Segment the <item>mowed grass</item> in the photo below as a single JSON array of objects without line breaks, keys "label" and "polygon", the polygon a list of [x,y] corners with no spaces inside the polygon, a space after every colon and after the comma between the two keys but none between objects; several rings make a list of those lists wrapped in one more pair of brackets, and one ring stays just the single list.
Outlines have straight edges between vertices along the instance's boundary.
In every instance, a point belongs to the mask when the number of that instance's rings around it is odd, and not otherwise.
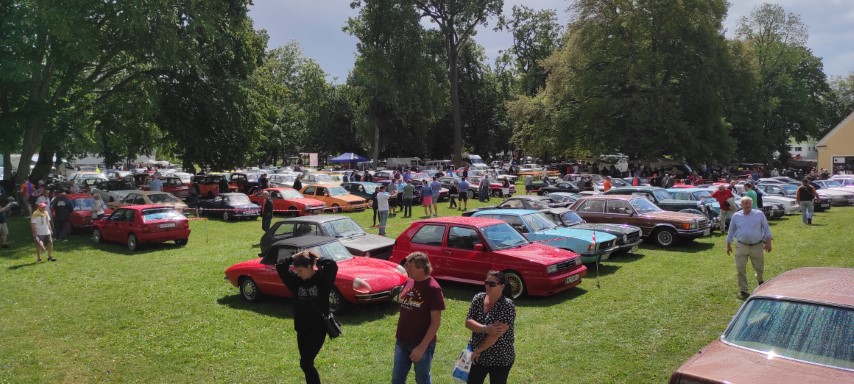
[{"label": "mowed grass", "polygon": [[[10,218],[12,250],[3,250],[0,259],[0,283],[6,290],[0,298],[0,382],[18,383],[35,382],[161,382],[166,383],[301,382],[290,301],[272,298],[258,304],[242,303],[237,290],[222,278],[225,267],[254,257],[258,252],[260,222],[193,221],[189,244],[183,248],[172,244],[147,246],[132,254],[119,244],[92,244],[87,234],[75,234],[70,242],[57,244],[56,263],[36,264],[28,226],[21,216]],[[718,337],[740,305],[732,258],[726,255],[724,236],[718,234],[666,250],[645,243],[636,255],[615,258],[600,264],[598,284],[594,265],[581,285],[569,292],[546,298],[524,298],[517,301],[516,342],[517,358],[509,381],[516,383],[664,383],[672,371],[704,345]],[[392,304],[358,307],[341,317],[345,335],[326,343],[316,362],[325,383],[378,383],[389,382],[398,309]],[[854,237],[849,226],[854,218],[854,208],[838,207],[816,216],[816,226],[803,226],[798,215],[771,222],[775,249],[766,258],[766,280],[790,269],[806,266],[854,267]],[[470,300],[482,287],[442,282],[447,301],[433,364],[434,382],[449,383],[452,365],[470,335],[463,325]],[[398,236],[411,219],[390,218],[389,236]],[[371,224],[370,211],[350,215],[367,229]],[[459,214],[441,203],[441,215]],[[414,209],[415,219],[424,213],[418,206]]]}]

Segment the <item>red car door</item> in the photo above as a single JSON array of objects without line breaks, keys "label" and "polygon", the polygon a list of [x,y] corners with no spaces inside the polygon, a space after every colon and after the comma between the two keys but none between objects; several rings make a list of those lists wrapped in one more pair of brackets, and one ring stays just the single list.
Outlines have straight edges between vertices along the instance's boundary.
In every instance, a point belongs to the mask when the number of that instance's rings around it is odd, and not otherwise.
[{"label": "red car door", "polygon": [[124,209],[118,209],[110,215],[109,220],[105,220],[104,224],[101,228],[101,236],[104,241],[113,241],[117,238],[117,234],[116,234],[119,222],[124,219]]},{"label": "red car door", "polygon": [[431,274],[435,277],[440,277],[444,278],[448,273],[444,265],[443,240],[445,235],[446,225],[442,224],[425,224],[420,228],[410,240],[410,247],[409,252],[423,252],[428,255],[433,270]]},{"label": "red car door", "polygon": [[475,250],[475,245],[479,244],[485,248],[485,243],[482,239],[477,229],[471,227],[463,226],[451,225],[448,231],[447,240],[442,250],[443,256],[443,265],[447,274],[458,280],[474,283],[483,280],[487,272],[492,269],[492,261],[489,253],[482,250]]},{"label": "red car door", "polygon": [[288,297],[293,297],[292,293],[286,287],[279,276],[275,266],[278,260],[288,257],[292,254],[293,250],[288,248],[280,248],[274,260],[267,255],[262,259],[254,270],[250,272],[250,276],[255,280],[260,290],[264,293],[270,295]]}]

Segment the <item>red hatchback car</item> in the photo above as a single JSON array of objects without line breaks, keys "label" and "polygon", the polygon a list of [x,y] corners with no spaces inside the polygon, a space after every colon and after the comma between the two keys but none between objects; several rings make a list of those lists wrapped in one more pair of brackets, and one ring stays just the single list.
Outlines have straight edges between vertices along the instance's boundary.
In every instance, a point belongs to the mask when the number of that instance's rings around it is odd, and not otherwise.
[{"label": "red hatchback car", "polygon": [[338,271],[335,282],[335,287],[330,293],[330,311],[337,312],[352,304],[360,304],[386,301],[390,301],[398,295],[408,277],[404,268],[397,264],[378,259],[353,256],[336,238],[310,235],[277,241],[260,257],[233,265],[225,270],[225,279],[235,286],[239,287],[241,297],[248,302],[256,302],[264,295],[292,298],[292,293],[286,288],[276,270],[275,264],[296,253],[306,250],[317,252],[321,257],[334,259],[338,265]]},{"label": "red hatchback car", "polygon": [[526,293],[533,296],[547,296],[568,290],[578,285],[587,270],[578,254],[574,252],[536,243],[531,243],[505,222],[497,219],[466,217],[443,217],[416,221],[396,239],[390,261],[399,263],[412,252],[424,252],[429,256],[433,270],[431,274],[433,278],[482,285],[488,270],[504,271],[512,287],[512,298],[517,298]]},{"label": "red hatchback car", "polygon": [[187,244],[190,232],[188,219],[172,207],[168,207],[156,205],[135,205],[118,208],[111,215],[95,221],[92,238],[95,243],[105,241],[123,243],[127,244],[129,250],[133,251],[137,249],[140,244],[149,243],[161,243],[167,241],[174,240],[176,244],[183,245]]}]

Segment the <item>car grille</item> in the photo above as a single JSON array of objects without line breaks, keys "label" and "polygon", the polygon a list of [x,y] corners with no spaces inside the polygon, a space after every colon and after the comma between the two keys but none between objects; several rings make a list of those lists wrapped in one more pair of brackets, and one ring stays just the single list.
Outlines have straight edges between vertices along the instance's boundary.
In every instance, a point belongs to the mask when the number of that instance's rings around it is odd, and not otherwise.
[{"label": "car grille", "polygon": [[598,243],[598,250],[605,250],[610,248],[613,247],[614,243],[615,240],[607,240],[609,241],[605,241]]},{"label": "car grille", "polygon": [[626,236],[626,242],[627,244],[631,244],[637,242],[640,238],[640,231],[636,231],[631,233]]},{"label": "car grille", "polygon": [[698,222],[699,228],[705,228],[709,226],[709,221],[706,219],[703,219]]},{"label": "car grille", "polygon": [[383,299],[387,298],[391,298],[396,295],[402,290],[402,285],[391,290],[384,291],[367,294],[355,294],[356,299],[360,301],[375,300]]},{"label": "car grille", "polygon": [[351,206],[359,206],[364,204],[364,202],[349,202],[348,205]]},{"label": "car grille", "polygon": [[581,264],[581,262],[580,258],[576,257],[576,258],[558,263],[557,265],[557,269],[556,273],[560,273],[566,271],[574,269],[576,267]]},{"label": "car grille", "polygon": [[374,258],[382,259],[387,260],[389,259],[393,248],[393,244],[392,246],[389,246],[377,249],[378,250],[371,251],[371,257]]}]

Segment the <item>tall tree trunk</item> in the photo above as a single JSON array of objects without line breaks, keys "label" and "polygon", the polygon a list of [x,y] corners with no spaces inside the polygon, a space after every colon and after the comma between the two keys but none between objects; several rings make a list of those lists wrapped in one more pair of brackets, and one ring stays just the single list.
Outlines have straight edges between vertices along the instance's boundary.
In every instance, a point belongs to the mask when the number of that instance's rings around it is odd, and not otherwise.
[{"label": "tall tree trunk", "polygon": [[15,179],[15,184],[21,184],[25,179],[36,180],[30,177],[30,171],[31,159],[36,149],[36,143],[40,143],[47,124],[46,119],[42,116],[31,116],[27,118],[26,125],[27,129],[25,131],[21,155]]},{"label": "tall tree trunk", "polygon": [[373,143],[372,156],[371,160],[375,162],[374,164],[376,164],[378,157],[380,141],[380,127],[378,119],[374,119],[374,134]]},{"label": "tall tree trunk", "polygon": [[48,176],[53,165],[53,157],[56,153],[54,149],[47,146],[43,143],[39,152],[39,157],[32,171],[32,177],[37,180],[46,180],[47,175]]},{"label": "tall tree trunk", "polygon": [[458,67],[458,46],[456,40],[455,42],[452,37],[449,41],[448,54],[449,52],[449,67],[451,83],[452,112],[453,126],[453,136],[452,159],[453,164],[458,167],[462,166],[461,148],[462,142],[460,108],[459,93],[459,83],[457,65]]},{"label": "tall tree trunk", "polygon": [[12,180],[12,172],[11,153],[8,151],[4,151],[3,156],[3,163],[4,167],[3,172],[3,180]]}]

